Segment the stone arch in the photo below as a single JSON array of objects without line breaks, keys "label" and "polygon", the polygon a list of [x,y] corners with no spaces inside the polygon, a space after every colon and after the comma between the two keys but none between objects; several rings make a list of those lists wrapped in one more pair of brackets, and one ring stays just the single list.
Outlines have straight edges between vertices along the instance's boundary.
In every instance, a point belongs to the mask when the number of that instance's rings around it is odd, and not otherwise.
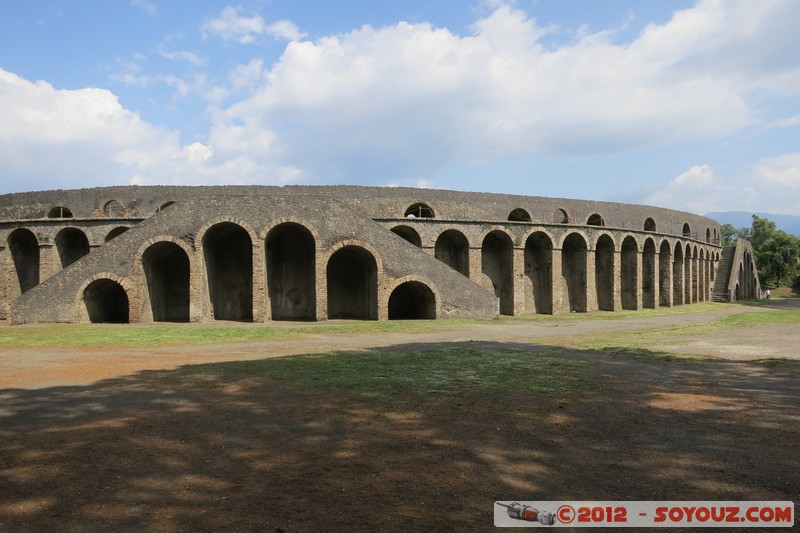
[{"label": "stone arch", "polygon": [[595,246],[595,282],[597,302],[599,310],[610,311],[614,311],[614,301],[615,245],[613,240],[608,234],[604,234],[599,237]]},{"label": "stone arch", "polygon": [[691,238],[692,234],[690,225],[688,223],[684,223],[682,228],[682,232],[683,236],[687,238]]},{"label": "stone arch", "polygon": [[408,280],[400,283],[392,290],[388,300],[388,317],[390,320],[395,319],[436,319],[437,298],[435,293],[427,283],[416,280]]},{"label": "stone arch", "polygon": [[711,230],[712,229],[708,228],[706,230],[706,237],[705,241],[706,243],[710,243],[711,241]]},{"label": "stone arch", "polygon": [[84,304],[90,323],[128,323],[130,319],[130,304],[128,292],[118,276],[99,274],[88,281],[79,293]]},{"label": "stone arch", "polygon": [[73,218],[73,214],[70,209],[64,206],[55,206],[49,210],[47,214],[47,218]]},{"label": "stone arch", "polygon": [[126,226],[120,226],[113,229],[106,235],[105,240],[106,243],[125,232],[129,230],[130,228]]},{"label": "stone arch", "polygon": [[391,227],[391,231],[402,238],[418,248],[422,248],[422,240],[419,234],[415,229],[405,225],[399,225],[392,228]]},{"label": "stone arch", "polygon": [[643,227],[644,231],[653,232],[657,231],[657,226],[655,221],[652,217],[648,217],[644,222],[644,223]]},{"label": "stone arch", "polygon": [[622,241],[621,252],[620,276],[621,302],[622,309],[634,310],[638,308],[638,245],[634,237],[628,236]]},{"label": "stone arch", "polygon": [[672,275],[673,279],[673,305],[682,305],[684,301],[684,259],[683,246],[679,243],[675,244],[674,251]]},{"label": "stone arch", "polygon": [[121,202],[114,199],[112,199],[104,203],[103,208],[103,212],[104,216],[109,217],[115,218],[122,217],[124,212],[124,207]]},{"label": "stone arch", "polygon": [[89,253],[90,248],[88,239],[83,231],[77,228],[71,227],[67,227],[58,232],[55,238],[55,244],[62,267],[65,268]]},{"label": "stone arch", "polygon": [[571,312],[587,312],[587,242],[584,236],[574,231],[564,239],[562,246],[562,262],[561,266],[564,290],[566,291],[565,299]]},{"label": "stone arch", "polygon": [[469,263],[469,242],[467,238],[461,231],[454,229],[449,229],[444,231],[437,237],[434,250],[435,258],[441,261],[468,278],[470,274]]},{"label": "stone arch", "polygon": [[266,236],[266,245],[265,249],[267,270],[267,286],[273,320],[313,320],[316,316],[316,241],[311,231],[301,224],[293,222],[284,222],[273,227]]},{"label": "stone arch", "polygon": [[691,303],[698,303],[699,291],[698,260],[698,248],[695,244],[692,254],[692,259],[691,263],[692,269],[692,286]]},{"label": "stone arch", "polygon": [[525,209],[521,208],[515,208],[509,213],[508,217],[508,221],[517,222],[532,222],[531,215]]},{"label": "stone arch", "polygon": [[190,318],[190,260],[187,251],[178,244],[168,241],[159,241],[149,245],[141,256],[142,265],[145,279],[148,299],[153,321],[158,322],[188,322]]},{"label": "stone arch", "polygon": [[597,213],[593,213],[587,218],[586,225],[593,226],[605,226],[605,222],[602,216]]},{"label": "stone arch", "polygon": [[568,224],[570,220],[567,211],[562,208],[556,208],[552,216],[552,223],[557,224]]},{"label": "stone arch", "polygon": [[671,300],[672,293],[671,280],[672,269],[671,262],[671,247],[669,242],[665,238],[662,242],[659,249],[659,262],[658,271],[659,289],[658,293],[659,295],[658,304],[662,307],[669,307],[672,305]]},{"label": "stone arch", "polygon": [[435,218],[435,213],[433,209],[428,205],[424,203],[420,202],[411,205],[405,210],[404,214],[404,218]]},{"label": "stone arch", "polygon": [[253,233],[241,225],[230,221],[222,221],[212,225],[203,232],[201,241],[206,274],[206,280],[213,318],[217,320],[253,321]]},{"label": "stone arch", "polygon": [[157,213],[169,207],[174,204],[175,204],[175,201],[170,200],[161,204],[157,209],[156,211]]},{"label": "stone arch", "polygon": [[483,240],[481,248],[481,272],[490,282],[495,295],[500,301],[500,314],[514,315],[513,274],[513,252],[514,248],[512,239],[506,232],[495,230],[488,233]]},{"label": "stone arch", "polygon": [[528,236],[525,242],[524,256],[526,284],[526,299],[532,300],[533,304],[527,308],[538,314],[553,314],[552,291],[552,257],[553,247],[552,240],[545,232],[537,231]]},{"label": "stone arch", "polygon": [[40,268],[40,250],[37,237],[29,230],[25,228],[18,228],[9,234],[7,242],[15,268],[20,294],[24,293],[39,284]]},{"label": "stone arch", "polygon": [[342,246],[331,254],[326,267],[328,319],[359,319],[378,320],[378,263],[375,256],[364,247],[353,245]]},{"label": "stone arch", "polygon": [[649,238],[645,240],[642,252],[642,308],[655,308],[657,303],[656,294],[656,250],[654,241]]}]

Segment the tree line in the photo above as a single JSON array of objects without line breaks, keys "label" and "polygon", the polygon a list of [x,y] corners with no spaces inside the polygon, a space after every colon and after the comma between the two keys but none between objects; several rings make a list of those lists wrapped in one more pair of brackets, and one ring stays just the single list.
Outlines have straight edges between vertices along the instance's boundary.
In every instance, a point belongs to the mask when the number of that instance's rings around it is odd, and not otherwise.
[{"label": "tree line", "polygon": [[743,227],[737,228],[730,224],[722,224],[721,229],[721,245],[726,246],[732,246],[739,237],[750,241],[754,251],[754,256],[762,287],[767,288],[790,286],[800,289],[800,238],[781,230],[777,229],[776,223],[766,218],[753,215],[751,227]]}]

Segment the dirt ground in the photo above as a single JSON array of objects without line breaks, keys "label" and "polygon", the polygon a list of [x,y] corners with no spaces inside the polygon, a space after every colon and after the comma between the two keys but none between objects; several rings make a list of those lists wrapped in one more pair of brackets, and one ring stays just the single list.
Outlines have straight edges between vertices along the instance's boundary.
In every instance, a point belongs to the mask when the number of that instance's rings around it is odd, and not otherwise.
[{"label": "dirt ground", "polygon": [[[796,300],[776,301],[773,307],[746,308],[734,305],[705,313],[599,320],[504,321],[421,334],[311,336],[281,342],[114,350],[0,350],[0,532],[208,531],[492,531],[495,500],[800,500],[800,378],[796,364],[768,366],[747,360],[765,357],[800,359],[800,323],[708,336],[653,349],[707,355],[709,359],[685,361],[553,347],[547,343],[606,330],[635,331],[712,319],[727,314],[799,307]],[[182,365],[358,348],[392,351],[463,346],[473,348],[547,350],[562,357],[586,360],[586,388],[554,396],[520,395],[501,398],[476,392],[429,397],[423,404],[413,398],[372,399],[304,388],[266,376],[244,379],[222,374],[204,381],[179,380]]]}]

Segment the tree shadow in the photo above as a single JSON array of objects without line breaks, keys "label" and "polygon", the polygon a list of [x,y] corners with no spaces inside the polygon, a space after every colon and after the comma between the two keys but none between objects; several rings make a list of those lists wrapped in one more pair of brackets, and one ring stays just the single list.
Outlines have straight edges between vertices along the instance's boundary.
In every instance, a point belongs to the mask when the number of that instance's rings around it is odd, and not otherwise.
[{"label": "tree shadow", "polygon": [[511,369],[538,380],[537,361],[543,354],[587,363],[570,371],[583,375],[578,389],[548,394],[463,389],[393,396],[362,394],[343,388],[316,387],[270,376],[266,363],[261,374],[249,362],[185,367],[174,371],[149,371],[84,387],[57,387],[35,390],[0,390],[0,531],[443,531],[492,529],[494,500],[800,500],[798,462],[800,386],[796,377],[777,368],[723,361],[685,362],[517,343],[472,342],[414,344],[371,350],[382,355],[449,349],[521,350],[530,354],[530,364]]}]

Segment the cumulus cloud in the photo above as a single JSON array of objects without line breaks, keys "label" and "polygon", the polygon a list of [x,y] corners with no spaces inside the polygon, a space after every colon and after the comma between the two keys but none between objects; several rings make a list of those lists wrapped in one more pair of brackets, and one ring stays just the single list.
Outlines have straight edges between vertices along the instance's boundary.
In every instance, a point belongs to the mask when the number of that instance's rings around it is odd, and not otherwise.
[{"label": "cumulus cloud", "polygon": [[207,21],[204,25],[203,30],[208,35],[213,35],[221,38],[227,42],[237,42],[241,44],[251,44],[256,42],[257,38],[263,35],[269,35],[276,39],[293,41],[303,39],[306,35],[294,23],[288,20],[280,20],[267,24],[260,15],[246,16],[240,15],[240,9],[228,6],[215,18]]}]

